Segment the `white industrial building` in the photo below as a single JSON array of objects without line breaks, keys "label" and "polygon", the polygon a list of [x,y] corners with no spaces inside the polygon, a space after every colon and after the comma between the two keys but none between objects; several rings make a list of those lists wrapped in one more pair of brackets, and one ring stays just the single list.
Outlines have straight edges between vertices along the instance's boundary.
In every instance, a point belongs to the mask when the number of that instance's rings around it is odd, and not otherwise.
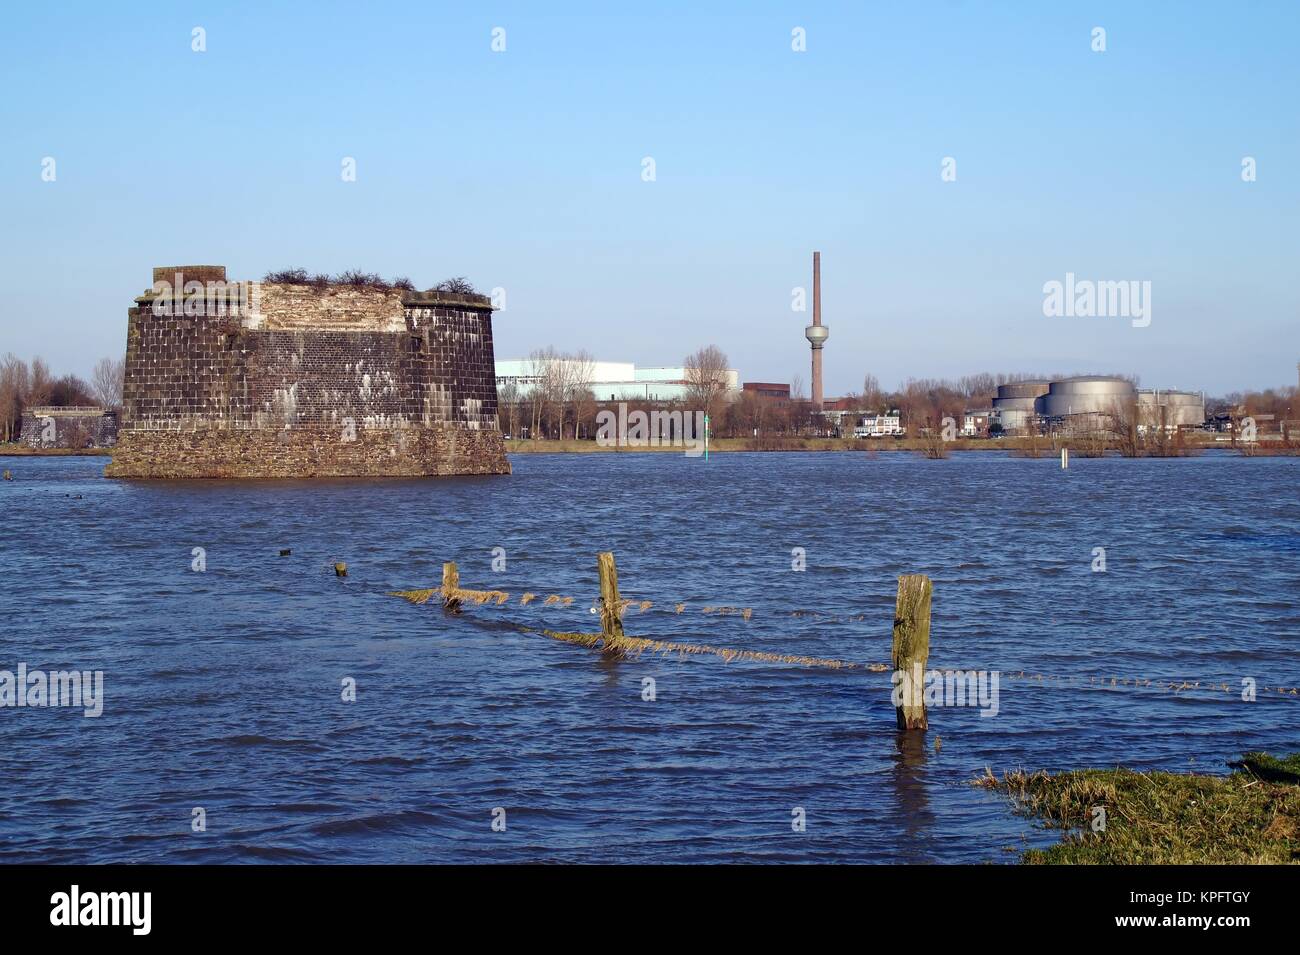
[{"label": "white industrial building", "polygon": [[[667,401],[682,400],[687,397],[686,370],[683,366],[638,367],[630,362],[593,361],[585,363],[571,359],[553,359],[560,365],[579,373],[583,370],[574,366],[588,365],[590,369],[590,387],[596,401]],[[521,395],[529,393],[544,377],[543,363],[527,359],[507,359],[494,362],[498,389],[513,383],[518,387]],[[728,393],[740,390],[738,370],[728,369],[725,373],[725,383]]]}]

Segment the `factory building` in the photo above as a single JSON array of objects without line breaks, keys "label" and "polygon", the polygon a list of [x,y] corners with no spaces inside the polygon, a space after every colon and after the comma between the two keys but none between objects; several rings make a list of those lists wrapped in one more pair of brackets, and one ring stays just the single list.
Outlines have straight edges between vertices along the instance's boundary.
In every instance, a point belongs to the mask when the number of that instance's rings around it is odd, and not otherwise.
[{"label": "factory building", "polygon": [[790,385],[783,383],[757,382],[745,382],[742,387],[742,392],[748,394],[752,393],[758,397],[771,399],[781,402],[787,403],[791,400]]},{"label": "factory building", "polygon": [[[495,361],[495,372],[498,390],[516,386],[520,395],[528,394],[551,374],[576,384],[580,378],[591,391],[596,401],[651,401],[668,402],[685,400],[688,394],[687,371],[683,366],[638,367],[632,362],[586,361],[558,358],[549,360],[515,359]],[[740,389],[739,372],[728,368],[723,377],[728,396]]]}]

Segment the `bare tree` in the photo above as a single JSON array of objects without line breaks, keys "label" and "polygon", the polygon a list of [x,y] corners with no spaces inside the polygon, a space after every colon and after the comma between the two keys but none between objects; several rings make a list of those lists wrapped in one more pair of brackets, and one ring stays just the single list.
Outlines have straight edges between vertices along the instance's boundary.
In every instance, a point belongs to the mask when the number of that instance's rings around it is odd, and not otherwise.
[{"label": "bare tree", "polygon": [[54,388],[55,381],[49,367],[41,357],[37,356],[32,361],[31,365],[28,391],[24,398],[24,405],[42,405],[48,401]]},{"label": "bare tree", "polygon": [[871,410],[880,413],[887,409],[882,408],[884,397],[878,379],[868,372],[864,377],[862,392],[862,403],[865,410]]},{"label": "bare tree", "polygon": [[543,349],[534,349],[530,354],[525,370],[526,374],[531,381],[531,385],[527,394],[530,412],[530,438],[537,440],[550,395],[550,386],[553,373],[552,367],[555,357],[554,348],[548,347]]},{"label": "bare tree", "polygon": [[504,408],[506,423],[505,432],[507,436],[517,437],[514,430],[515,414],[519,402],[520,392],[517,380],[511,379],[498,386],[498,396],[499,422],[501,417],[500,411]]},{"label": "bare tree", "polygon": [[[595,358],[585,350],[580,350],[573,354],[565,356],[565,372],[564,377],[566,402],[572,402],[574,409],[574,438],[578,438],[578,429],[586,411],[595,401],[591,388],[595,373]],[[563,423],[563,413],[561,419]]]},{"label": "bare tree", "polygon": [[1137,402],[1116,400],[1113,405],[1109,419],[1110,429],[1118,449],[1123,457],[1136,457],[1141,456],[1143,449],[1138,427],[1139,421]]},{"label": "bare tree", "polygon": [[61,407],[93,405],[96,400],[89,385],[77,376],[68,374],[54,380],[51,384],[45,403]]},{"label": "bare tree", "polygon": [[16,439],[24,404],[30,389],[30,372],[26,362],[9,353],[0,360],[0,439],[9,442]]},{"label": "bare tree", "polygon": [[684,362],[687,397],[693,410],[703,410],[711,421],[715,416],[717,408],[728,390],[728,358],[716,345],[708,345],[688,356]]},{"label": "bare tree", "polygon": [[[542,386],[545,397],[545,405],[549,405],[552,409],[558,409],[558,427],[557,436],[562,439],[565,413],[565,406],[567,399],[566,366],[564,357],[551,346],[544,350],[545,356],[543,367]],[[545,424],[550,425],[555,421],[547,419]],[[549,437],[549,426],[547,430]]]},{"label": "bare tree", "polygon": [[942,426],[927,417],[925,428],[921,429],[921,455],[928,459],[942,459],[947,458],[949,453],[947,443],[943,437]]},{"label": "bare tree", "polygon": [[764,426],[769,400],[751,391],[743,393],[737,404],[737,411],[741,425],[749,432],[751,437],[758,437],[760,431]]},{"label": "bare tree", "polygon": [[104,357],[93,368],[91,386],[96,399],[103,408],[114,409],[121,407],[124,384],[124,358]]}]

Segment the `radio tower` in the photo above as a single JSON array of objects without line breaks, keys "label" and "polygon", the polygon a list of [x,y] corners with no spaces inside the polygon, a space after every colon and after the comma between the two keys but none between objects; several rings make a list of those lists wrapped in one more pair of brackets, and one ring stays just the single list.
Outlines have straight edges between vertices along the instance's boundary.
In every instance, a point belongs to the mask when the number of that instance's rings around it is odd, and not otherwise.
[{"label": "radio tower", "polygon": [[824,399],[822,369],[822,350],[829,333],[828,328],[821,323],[820,271],[820,251],[813,251],[813,323],[805,328],[805,335],[811,346],[811,397],[814,411],[822,412]]}]

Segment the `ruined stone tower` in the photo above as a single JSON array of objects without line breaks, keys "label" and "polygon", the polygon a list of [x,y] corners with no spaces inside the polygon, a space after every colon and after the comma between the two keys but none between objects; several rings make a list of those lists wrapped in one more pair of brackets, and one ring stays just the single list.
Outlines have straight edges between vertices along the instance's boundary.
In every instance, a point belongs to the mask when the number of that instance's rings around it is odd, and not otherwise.
[{"label": "ruined stone tower", "polygon": [[490,300],[481,295],[352,285],[227,281],[223,266],[184,266],[154,269],[154,285],[129,308],[123,419],[107,476],[153,478],[297,478],[321,476],[412,476],[510,473],[497,417]]}]

